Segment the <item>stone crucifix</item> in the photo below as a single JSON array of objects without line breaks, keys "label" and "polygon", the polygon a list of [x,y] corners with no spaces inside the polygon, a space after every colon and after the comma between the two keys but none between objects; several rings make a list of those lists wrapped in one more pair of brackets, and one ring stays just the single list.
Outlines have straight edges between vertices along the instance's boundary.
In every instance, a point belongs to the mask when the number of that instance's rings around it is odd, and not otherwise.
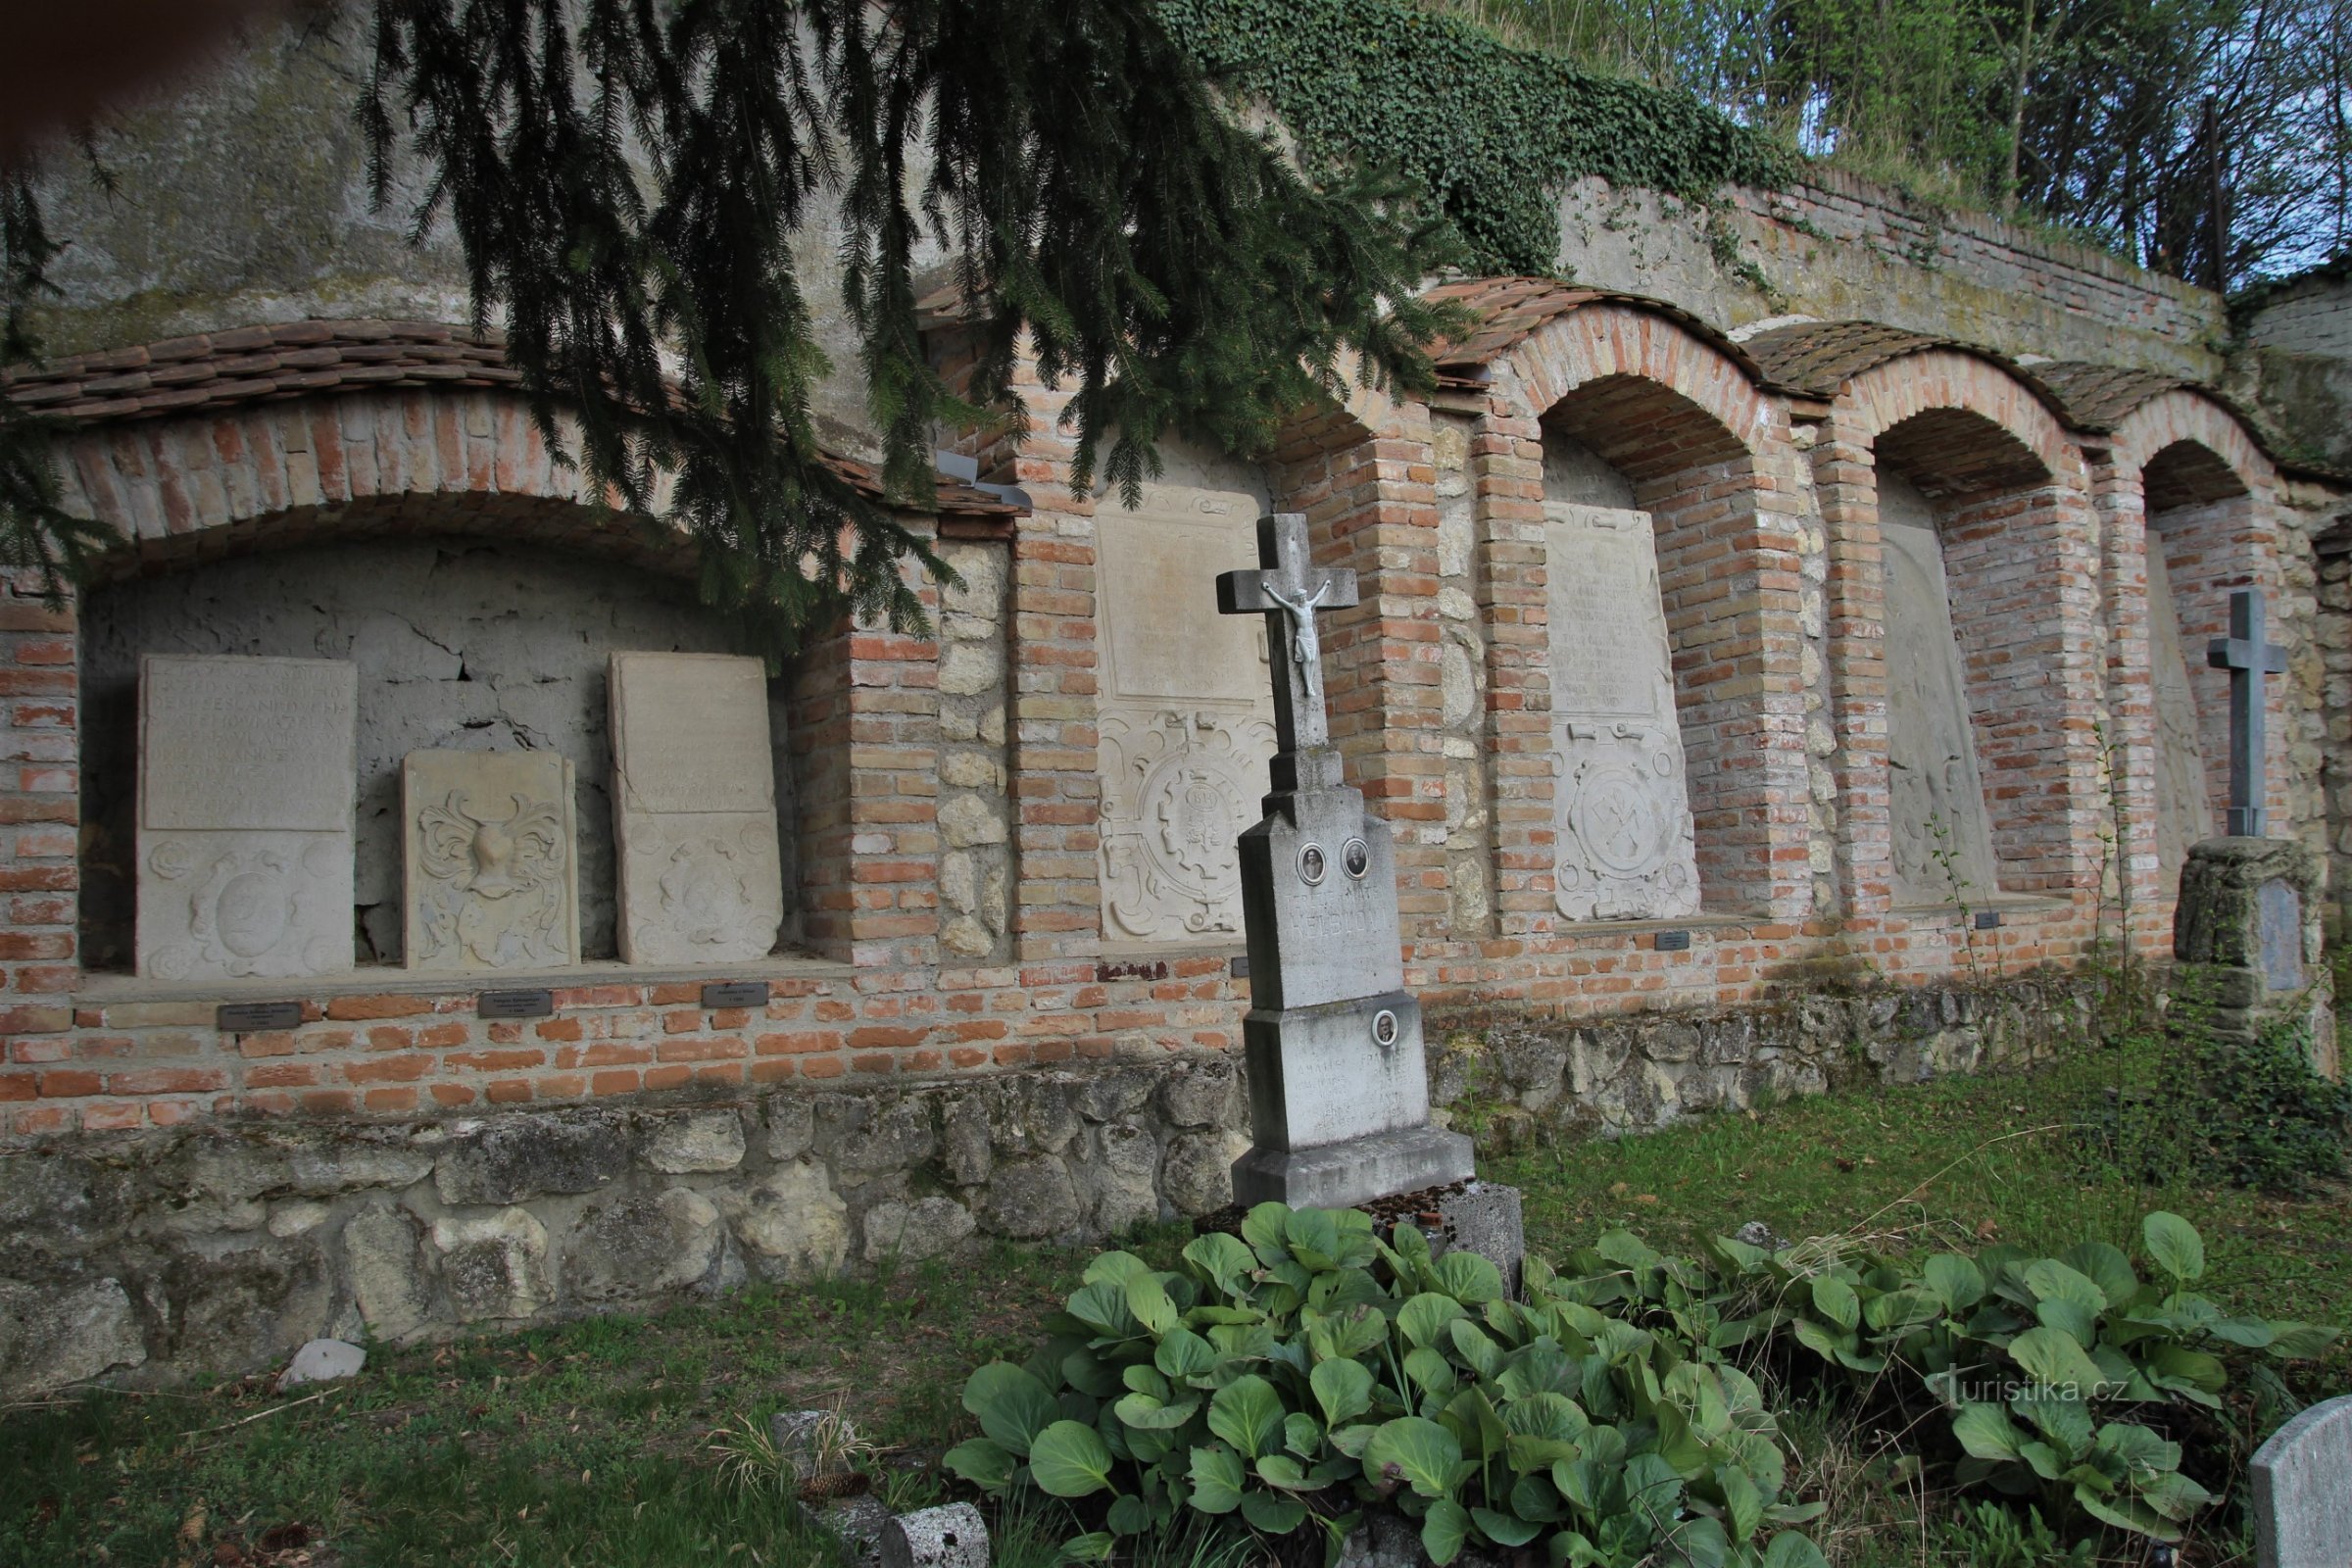
[{"label": "stone crucifix", "polygon": [[1302,514],[1283,514],[1259,519],[1257,533],[1261,569],[1229,571],[1217,576],[1218,609],[1222,614],[1264,612],[1274,670],[1273,681],[1279,753],[1287,755],[1329,749],[1330,741],[1323,684],[1317,612],[1358,604],[1356,576],[1352,569],[1315,568],[1308,553],[1306,520]]},{"label": "stone crucifix", "polygon": [[2259,588],[2234,591],[2230,597],[2230,636],[2209,641],[2208,666],[2229,670],[2230,691],[2230,797],[2226,830],[2229,837],[2267,837],[2265,763],[2266,739],[2264,675],[2285,671],[2285,652],[2266,639],[2264,595]]}]

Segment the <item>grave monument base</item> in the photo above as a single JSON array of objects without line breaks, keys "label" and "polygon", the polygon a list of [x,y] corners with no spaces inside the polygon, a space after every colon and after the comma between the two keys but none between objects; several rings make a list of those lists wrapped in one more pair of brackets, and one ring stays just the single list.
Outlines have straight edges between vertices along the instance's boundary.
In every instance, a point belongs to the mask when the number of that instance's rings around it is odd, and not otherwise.
[{"label": "grave monument base", "polygon": [[2177,997],[2192,998],[2207,1028],[2220,1038],[2251,1043],[2267,1028],[2284,1019],[2306,1027],[2314,1067],[2333,1079],[2343,1076],[2335,1036],[2331,975],[2322,960],[2321,892],[2323,873],[2320,857],[2297,841],[2234,836],[2209,839],[2192,847],[2182,869],[2176,914],[2174,989]]},{"label": "grave monument base", "polygon": [[1245,1207],[1270,1200],[1298,1207],[1347,1208],[1377,1199],[1467,1179],[1475,1173],[1473,1144],[1466,1136],[1425,1124],[1300,1151],[1256,1147],[1237,1160],[1233,1168],[1234,1200]]}]

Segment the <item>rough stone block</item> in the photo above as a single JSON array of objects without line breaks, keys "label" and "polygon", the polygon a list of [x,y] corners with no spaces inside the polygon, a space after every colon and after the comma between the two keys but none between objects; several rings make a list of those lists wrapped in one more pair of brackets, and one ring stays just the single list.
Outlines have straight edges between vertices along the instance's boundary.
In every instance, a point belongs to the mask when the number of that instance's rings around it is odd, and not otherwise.
[{"label": "rough stone block", "polygon": [[988,1568],[990,1557],[988,1534],[982,1516],[970,1502],[957,1502],[897,1516],[884,1525],[878,1549],[883,1568]]},{"label": "rough stone block", "polygon": [[1425,1125],[1307,1150],[1291,1151],[1254,1147],[1232,1166],[1233,1200],[1246,1206],[1272,1200],[1297,1207],[1349,1207],[1381,1197],[1438,1186],[1469,1178],[1475,1170],[1474,1147],[1466,1136]]}]

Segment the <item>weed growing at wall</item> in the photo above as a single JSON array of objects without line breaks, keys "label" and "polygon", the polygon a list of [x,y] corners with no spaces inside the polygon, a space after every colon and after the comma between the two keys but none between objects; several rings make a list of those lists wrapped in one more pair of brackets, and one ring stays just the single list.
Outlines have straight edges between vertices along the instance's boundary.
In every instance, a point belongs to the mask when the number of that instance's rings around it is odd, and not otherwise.
[{"label": "weed growing at wall", "polygon": [[1555,195],[1566,182],[1589,173],[1703,204],[1728,182],[1766,187],[1787,184],[1796,172],[1793,153],[1688,96],[1588,72],[1557,57],[1512,48],[1472,25],[1390,0],[1160,0],[1159,19],[1211,77],[1274,110],[1310,163],[1395,166],[1439,199],[1462,241],[1466,263],[1483,270],[1544,274],[1554,270],[1559,245]]}]

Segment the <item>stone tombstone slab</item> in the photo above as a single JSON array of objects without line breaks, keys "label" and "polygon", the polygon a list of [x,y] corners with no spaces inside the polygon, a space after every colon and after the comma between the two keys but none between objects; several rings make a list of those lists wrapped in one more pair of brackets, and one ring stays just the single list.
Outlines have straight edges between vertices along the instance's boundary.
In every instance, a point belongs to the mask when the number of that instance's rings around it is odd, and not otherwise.
[{"label": "stone tombstone slab", "polygon": [[609,676],[620,956],[628,962],[695,965],[737,963],[766,956],[774,947],[784,908],[765,669],[760,660],[715,655],[617,652],[611,657]]},{"label": "stone tombstone slab", "polygon": [[1561,855],[1556,867],[1557,907],[1571,919],[1671,918],[1695,912],[1700,905],[1693,835],[1650,515],[1644,512],[1549,501],[1544,508],[1553,736],[1561,773],[1554,813]]},{"label": "stone tombstone slab", "polygon": [[547,752],[417,751],[403,760],[406,967],[433,971],[492,971],[564,966],[579,959],[577,868],[573,767],[568,759]]},{"label": "stone tombstone slab", "polygon": [[2282,878],[2262,882],[2256,897],[2257,927],[2261,964],[2267,987],[2272,992],[2297,991],[2306,983],[2302,904],[2296,889]]},{"label": "stone tombstone slab", "polygon": [[2250,1467],[2259,1568],[2352,1568],[2352,1395],[2313,1404],[2288,1422],[2257,1451]]},{"label": "stone tombstone slab", "polygon": [[1237,835],[1251,821],[1275,743],[1263,633],[1253,620],[1218,615],[1205,587],[1218,571],[1255,564],[1255,523],[1264,507],[1237,475],[1195,464],[1194,483],[1150,484],[1133,512],[1106,496],[1096,516],[1102,655],[1098,761],[1102,790],[1100,866],[1106,941],[1112,943],[1235,942],[1243,927]]},{"label": "stone tombstone slab", "polygon": [[1938,538],[1929,505],[1895,475],[1883,472],[1881,519],[1886,589],[1885,636],[1894,904],[1899,907],[1950,906],[1957,899],[1980,906],[1997,894],[1997,867]]},{"label": "stone tombstone slab", "polygon": [[2167,886],[2175,882],[2191,845],[2210,835],[2213,827],[2195,697],[2183,650],[2162,539],[2151,530],[2146,554],[2150,655],[2153,677],[2157,844],[2160,871]]},{"label": "stone tombstone slab", "polygon": [[141,660],[137,828],[136,971],[164,981],[309,976],[346,972],[354,966],[353,822],[356,782],[357,669],[351,662],[313,660],[150,655]]}]

